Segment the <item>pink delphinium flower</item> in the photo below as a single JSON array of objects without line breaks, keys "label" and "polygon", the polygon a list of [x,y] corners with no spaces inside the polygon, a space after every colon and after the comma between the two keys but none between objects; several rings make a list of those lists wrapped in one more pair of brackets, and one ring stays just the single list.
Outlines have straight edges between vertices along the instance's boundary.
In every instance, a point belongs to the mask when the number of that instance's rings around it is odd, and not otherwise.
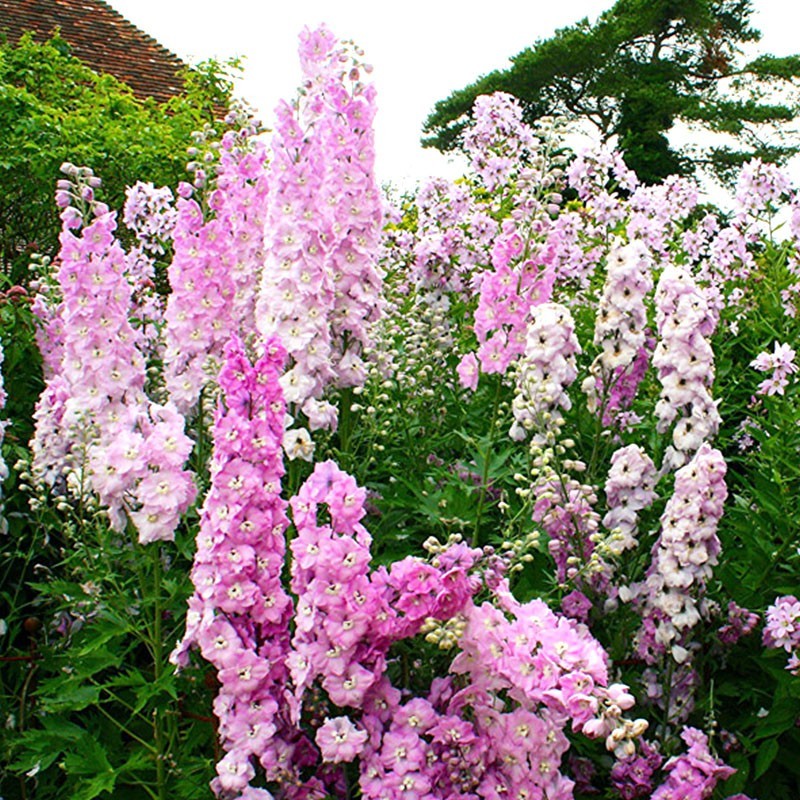
[{"label": "pink delphinium flower", "polygon": [[623,800],[645,800],[651,797],[654,789],[654,777],[664,760],[658,751],[645,741],[641,741],[637,754],[617,761],[612,769],[610,777],[612,784]]},{"label": "pink delphinium flower", "polygon": [[287,403],[301,409],[308,400],[319,400],[328,386],[344,388],[362,385],[367,377],[362,351],[371,345],[371,326],[379,316],[381,275],[375,263],[382,211],[374,175],[373,120],[375,109],[375,87],[360,80],[364,66],[325,29],[302,33],[300,53],[308,84],[298,105],[280,104],[274,138],[266,221],[265,261],[257,301],[257,327],[262,336],[280,335],[292,362],[282,382]]},{"label": "pink delphinium flower", "polygon": [[176,214],[173,204],[174,196],[168,187],[157,188],[151,183],[138,182],[126,190],[126,201],[123,216],[124,223],[137,237],[146,251],[162,255],[164,251],[163,244],[171,240],[176,220]]},{"label": "pink delphinium flower", "polygon": [[550,302],[555,277],[551,264],[552,254],[543,250],[531,252],[527,258],[522,258],[523,246],[521,233],[517,231],[517,223],[507,219],[503,227],[503,234],[495,242],[492,258],[494,270],[485,274],[481,281],[479,301],[475,314],[474,328],[479,346],[477,355],[484,373],[505,373],[509,365],[517,360],[525,351],[527,329],[536,308]]},{"label": "pink delphinium flower", "polygon": [[284,533],[288,523],[280,490],[283,467],[281,452],[285,410],[278,379],[286,355],[277,341],[267,341],[264,355],[252,366],[240,341],[233,338],[226,348],[224,364],[219,376],[222,398],[215,420],[210,490],[203,505],[192,577],[196,590],[190,601],[185,635],[171,656],[171,662],[183,667],[188,662],[188,650],[195,645],[216,669],[222,687],[215,703],[220,735],[227,756],[219,763],[215,792],[243,791],[253,776],[252,757],[260,758],[265,767],[284,738],[278,714],[288,715],[283,691],[288,675],[286,663],[292,602],[280,583],[285,549]]},{"label": "pink delphinium flower", "polygon": [[472,111],[473,123],[464,134],[464,148],[470,160],[470,165],[490,192],[507,185],[523,163],[523,155],[537,148],[536,135],[532,129],[522,121],[522,109],[517,99],[507,93],[497,92],[491,95],[482,95],[476,98]]},{"label": "pink delphinium flower", "polygon": [[[292,643],[291,672],[298,702],[317,679],[336,705],[359,708],[385,669],[388,649],[393,641],[415,635],[427,619],[457,614],[474,590],[466,574],[480,552],[465,548],[463,563],[448,568],[451,549],[438,555],[438,568],[412,556],[392,565],[390,570],[369,571],[371,537],[362,524],[366,491],[331,461],[320,463],[290,503],[297,535],[292,542],[292,590],[297,597],[297,624]],[[320,525],[319,514],[325,509],[331,523]]]},{"label": "pink delphinium flower", "polygon": [[178,201],[173,233],[174,256],[168,271],[171,290],[165,314],[165,341],[166,383],[171,398],[184,414],[194,407],[202,389],[218,372],[224,348],[232,331],[246,337],[253,329],[255,295],[264,249],[264,209],[267,185],[265,146],[256,139],[257,128],[252,121],[237,133],[227,132],[220,143],[220,155],[208,200],[207,219],[199,200],[184,192]]},{"label": "pink delphinium flower", "polygon": [[705,443],[699,449],[691,461],[676,472],[674,493],[667,503],[661,519],[661,533],[653,549],[653,558],[644,583],[632,589],[645,622],[638,638],[639,653],[651,664],[667,650],[681,664],[691,658],[686,646],[692,630],[701,619],[701,598],[722,548],[716,531],[728,492],[725,483],[726,465],[721,453]]},{"label": "pink delphinium flower", "polygon": [[459,377],[459,382],[462,387],[467,388],[474,392],[477,388],[479,377],[479,367],[475,353],[469,353],[461,359],[457,368],[457,372]]},{"label": "pink delphinium flower", "polygon": [[635,547],[637,543],[638,512],[650,506],[656,497],[654,487],[657,480],[657,471],[651,459],[639,445],[629,445],[616,450],[613,455],[605,486],[606,497],[609,510],[603,518],[603,525],[613,533],[609,545],[612,551],[616,554]]},{"label": "pink delphinium flower", "polygon": [[590,409],[603,415],[604,424],[610,424],[618,412],[630,406],[638,386],[647,368],[646,332],[647,314],[645,299],[653,287],[652,271],[653,259],[648,249],[641,242],[635,241],[625,245],[617,242],[609,254],[606,279],[600,300],[595,324],[594,343],[603,349],[591,366],[591,377],[582,385],[588,396]]},{"label": "pink delphinium flower", "polygon": [[672,428],[672,448],[665,463],[683,464],[704,442],[716,435],[720,422],[719,412],[710,392],[714,377],[713,353],[708,340],[716,326],[716,319],[709,309],[707,301],[688,272],[680,266],[668,264],[663,271],[656,290],[657,324],[660,338],[652,358],[663,388],[655,410],[658,419],[657,428],[661,434]]},{"label": "pink delphinium flower", "polygon": [[652,793],[652,800],[671,800],[679,797],[688,800],[706,800],[711,797],[718,783],[725,780],[737,771],[726,765],[710,752],[707,736],[697,729],[686,727],[680,735],[688,748],[686,753],[672,758],[662,767],[667,774],[667,779]]},{"label": "pink delphinium flower", "polygon": [[789,377],[797,372],[798,368],[795,363],[796,351],[787,344],[775,342],[772,354],[766,351],[757,355],[750,365],[761,372],[772,371],[772,375],[758,385],[757,393],[769,396],[777,394],[783,395],[789,384]]},{"label": "pink delphinium flower", "polygon": [[316,732],[316,742],[325,761],[336,763],[353,761],[361,750],[368,737],[367,731],[358,729],[348,717],[328,718]]},{"label": "pink delphinium flower", "polygon": [[667,257],[669,241],[672,235],[681,231],[684,221],[692,214],[698,203],[700,195],[700,189],[696,182],[679,176],[669,176],[659,184],[637,187],[629,199],[628,221],[626,227],[626,232],[629,238],[638,240],[646,245],[652,251],[663,257]]},{"label": "pink delphinium flower", "polygon": [[[136,525],[141,543],[172,539],[181,514],[187,510],[196,495],[191,474],[182,468],[192,447],[184,432],[184,419],[169,407],[152,402],[145,393],[145,359],[142,352],[143,334],[131,322],[134,310],[129,272],[137,256],[127,256],[116,238],[116,216],[91,197],[84,214],[70,205],[62,213],[58,277],[61,296],[58,312],[63,333],[58,364],[51,364],[52,374],[35,412],[36,430],[32,444],[34,478],[47,486],[64,477],[71,492],[95,490],[114,528],[121,531],[129,519]],[[129,437],[142,440],[132,456],[116,462],[107,455]],[[174,447],[169,451],[146,446],[152,431],[167,428]],[[98,180],[84,169],[76,172],[77,187]]]},{"label": "pink delphinium flower", "polygon": [[766,625],[764,629],[763,638],[765,646],[777,649],[781,648],[791,655],[786,668],[796,675],[800,675],[800,602],[793,594],[776,598],[775,602],[769,606],[766,612]]},{"label": "pink delphinium flower", "polygon": [[546,303],[533,309],[527,329],[524,355],[517,369],[517,394],[512,404],[512,408],[515,419],[510,435],[516,439],[524,439],[529,431],[534,433],[534,441],[545,442],[545,430],[552,430],[561,418],[561,409],[571,409],[571,402],[567,390],[577,376],[576,356],[582,352],[576,336],[574,322],[569,311],[565,306],[555,303]]},{"label": "pink delphinium flower", "polygon": [[744,165],[739,172],[735,193],[735,197],[739,210],[740,216],[756,216],[765,211],[774,210],[778,201],[789,194],[791,187],[791,182],[784,170],[774,164],[763,162],[756,157]]},{"label": "pink delphinium flower", "polygon": [[733,646],[741,638],[751,633],[755,628],[759,621],[759,615],[739,606],[735,602],[730,601],[727,608],[727,618],[725,624],[718,629],[717,634],[721,642],[728,646]]}]

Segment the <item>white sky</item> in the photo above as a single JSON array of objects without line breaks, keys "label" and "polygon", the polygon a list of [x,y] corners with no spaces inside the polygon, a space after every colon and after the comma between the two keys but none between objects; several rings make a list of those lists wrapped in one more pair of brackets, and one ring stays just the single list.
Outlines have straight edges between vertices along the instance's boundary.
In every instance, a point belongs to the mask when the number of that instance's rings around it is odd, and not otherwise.
[{"label": "white sky", "polygon": [[[507,66],[508,58],[559,29],[587,16],[592,21],[615,0],[416,0],[393,3],[370,0],[189,0],[108,0],[121,14],[190,64],[211,57],[222,60],[235,56],[245,57],[245,75],[236,92],[254,106],[268,126],[278,99],[293,97],[300,78],[297,51],[298,35],[304,26],[314,27],[324,22],[338,38],[352,39],[365,50],[365,59],[375,67],[372,77],[378,92],[378,112],[376,120],[376,169],[379,180],[403,185],[428,175],[457,175],[456,167],[438,152],[420,148],[421,125],[436,101],[487,72]],[[753,24],[764,33],[760,50],[782,56],[800,51],[796,24],[800,19],[790,20],[786,8],[794,5],[794,0],[754,0]]]}]

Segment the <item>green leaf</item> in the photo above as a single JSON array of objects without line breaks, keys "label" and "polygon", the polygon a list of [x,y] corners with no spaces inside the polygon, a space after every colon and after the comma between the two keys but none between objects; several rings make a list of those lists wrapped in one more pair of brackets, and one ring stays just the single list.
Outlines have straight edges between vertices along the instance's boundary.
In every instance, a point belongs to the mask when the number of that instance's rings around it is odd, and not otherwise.
[{"label": "green leaf", "polygon": [[113,771],[109,772],[104,772],[95,776],[87,782],[83,783],[77,791],[72,795],[72,800],[92,800],[102,794],[111,793],[114,789],[116,781],[116,774]]},{"label": "green leaf", "polygon": [[91,775],[102,772],[114,772],[103,747],[94,739],[87,736],[80,751],[68,754],[65,759],[65,768],[68,773],[74,775]]},{"label": "green leaf", "polygon": [[87,737],[81,748],[76,752],[69,753],[64,760],[64,767],[67,773],[72,776],[85,776],[85,780],[81,781],[77,790],[73,795],[73,800],[90,800],[106,792],[111,792],[114,788],[116,780],[116,774],[103,747],[94,739]]},{"label": "green leaf", "polygon": [[42,698],[41,709],[47,713],[63,713],[67,711],[79,711],[98,703],[101,688],[93,686],[82,686],[72,687],[66,686],[57,694]]},{"label": "green leaf", "polygon": [[774,738],[760,744],[755,763],[754,777],[756,780],[762,776],[772,764],[778,754],[780,748],[777,739]]},{"label": "green leaf", "polygon": [[768,715],[757,723],[754,738],[759,739],[775,736],[788,730],[793,729],[800,714],[800,702],[794,698],[776,697]]}]

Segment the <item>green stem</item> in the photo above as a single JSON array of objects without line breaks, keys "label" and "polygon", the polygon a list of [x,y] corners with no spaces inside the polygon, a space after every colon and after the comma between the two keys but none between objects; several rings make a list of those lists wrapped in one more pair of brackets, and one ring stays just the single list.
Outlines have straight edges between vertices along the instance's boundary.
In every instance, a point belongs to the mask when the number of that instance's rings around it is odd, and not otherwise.
[{"label": "green stem", "polygon": [[472,540],[472,547],[478,547],[480,542],[480,525],[487,492],[489,476],[491,454],[494,446],[497,423],[497,418],[499,409],[502,385],[502,381],[498,378],[495,394],[492,412],[487,446],[483,456],[483,471],[481,479],[475,525]]},{"label": "green stem", "polygon": [[664,684],[664,700],[665,702],[663,720],[663,730],[662,747],[666,742],[668,733],[671,708],[672,690],[672,680],[674,672],[674,662],[669,652],[665,656],[667,659],[667,669]]},{"label": "green stem", "polygon": [[[95,708],[117,727],[123,733],[139,743],[140,745],[151,753],[156,754],[156,750],[152,744],[146,741],[137,735],[122,723],[118,716],[114,716],[98,703]],[[108,694],[116,701],[120,700],[115,694],[105,689]]]},{"label": "green stem", "polygon": [[352,387],[341,389],[338,427],[340,456],[349,456],[350,441],[353,427],[353,414],[351,408],[353,401],[353,396]]},{"label": "green stem", "polygon": [[587,470],[588,482],[593,484],[601,442],[603,427],[603,420],[608,403],[610,399],[610,393],[612,388],[610,378],[613,373],[609,372],[603,371],[602,375],[603,381],[603,390],[595,420],[595,428],[591,454]]}]

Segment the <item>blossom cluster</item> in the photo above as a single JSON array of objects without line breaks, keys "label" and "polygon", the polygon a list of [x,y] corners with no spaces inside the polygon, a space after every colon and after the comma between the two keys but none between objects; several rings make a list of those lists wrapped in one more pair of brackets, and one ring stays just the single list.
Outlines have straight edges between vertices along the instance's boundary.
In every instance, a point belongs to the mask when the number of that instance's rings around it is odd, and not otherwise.
[{"label": "blossom cluster", "polygon": [[[387,567],[371,568],[370,535],[363,526],[365,491],[332,462],[320,463],[290,502],[296,534],[291,543],[291,587],[295,604],[280,590],[281,537],[287,525],[278,491],[282,407],[275,369],[259,381],[232,345],[231,360],[221,374],[226,400],[217,418],[212,489],[204,507],[187,633],[172,659],[184,664],[188,645],[199,644],[204,657],[217,667],[222,687],[215,705],[225,750],[213,788],[220,796],[268,797],[250,786],[255,774],[252,758],[259,758],[267,782],[279,785],[287,797],[322,797],[340,788],[342,764],[358,761],[362,796],[369,798],[478,798],[524,793],[570,798],[573,784],[559,769],[569,745],[564,728],[606,739],[606,746],[619,757],[631,754],[647,723],[624,718],[634,699],[623,684],[610,684],[606,653],[585,626],[555,614],[541,600],[521,604],[511,596],[501,560],[451,539],[445,546],[430,543],[431,561],[408,557]],[[455,654],[448,677],[435,679],[427,692],[403,696],[388,678],[393,644],[427,631],[426,639]],[[245,433],[267,407],[267,450],[253,460]],[[247,396],[230,396],[231,379],[251,384]],[[482,585],[491,589],[491,600],[477,605],[472,598]],[[259,524],[244,536],[242,516]],[[259,577],[251,575],[255,559]]]},{"label": "blossom cluster", "polygon": [[[394,563],[389,570],[369,571],[371,537],[360,521],[364,515],[365,490],[357,486],[354,479],[330,462],[319,463],[291,503],[297,535],[292,542],[293,563],[291,588],[297,598],[297,626],[293,639],[292,676],[298,701],[317,678],[337,707],[360,707],[369,689],[385,671],[387,652],[393,642],[415,636],[427,621],[449,619],[460,612],[477,587],[468,574],[481,556],[481,551],[454,544],[438,553],[435,566],[412,556]],[[324,508],[330,524],[320,525],[319,515]]]},{"label": "blossom cluster", "polygon": [[766,624],[763,635],[764,646],[777,649],[783,649],[791,655],[786,668],[796,675],[800,675],[800,602],[793,594],[776,598],[773,604],[769,606],[766,612]]},{"label": "blossom cluster", "polygon": [[279,335],[292,361],[282,381],[287,403],[305,412],[311,428],[336,428],[336,409],[321,398],[327,386],[350,387],[362,385],[367,377],[362,351],[371,344],[370,326],[380,315],[381,276],[375,259],[382,212],[374,175],[373,121],[375,88],[360,79],[365,67],[323,27],[301,35],[300,55],[305,77],[304,96],[298,107],[283,103],[277,109],[266,223],[265,261],[257,301],[257,328],[263,336]]},{"label": "blossom cluster", "polygon": [[735,198],[741,213],[752,216],[768,211],[774,211],[779,200],[790,193],[791,183],[785,171],[775,164],[763,162],[760,158],[754,158],[745,164],[739,172],[735,192]]},{"label": "blossom cluster", "polygon": [[477,97],[472,109],[473,123],[464,134],[464,149],[470,160],[470,166],[490,192],[507,185],[525,163],[538,148],[539,142],[533,130],[522,121],[522,110],[517,98],[505,93],[497,92],[490,95],[484,95]]},{"label": "blossom cluster", "polygon": [[254,330],[254,303],[264,244],[264,211],[267,182],[265,167],[266,149],[256,138],[258,129],[253,121],[238,130],[225,132],[219,145],[219,156],[213,182],[207,200],[208,218],[204,215],[202,199],[188,183],[181,184],[173,235],[173,257],[168,270],[170,292],[165,313],[164,353],[166,386],[171,399],[184,414],[195,407],[203,389],[220,369],[224,348],[232,332],[246,337]]},{"label": "blossom cluster", "polygon": [[610,777],[612,784],[623,800],[643,800],[651,798],[656,780],[656,776],[664,760],[662,756],[657,749],[642,739],[636,753],[626,758],[617,761],[612,769]]},{"label": "blossom cluster", "polygon": [[416,231],[397,244],[412,245],[413,261],[409,269],[409,280],[419,295],[431,294],[435,298],[443,293],[456,292],[470,297],[474,291],[474,278],[479,269],[478,263],[483,262],[499,226],[464,184],[436,177],[421,185],[415,196]]},{"label": "blossom cluster", "polygon": [[625,245],[617,241],[609,253],[605,283],[598,305],[593,344],[603,348],[591,366],[591,375],[581,386],[588,395],[589,408],[602,415],[604,425],[609,426],[630,406],[648,366],[647,337],[647,313],[645,299],[653,287],[653,260],[647,247],[637,239]]},{"label": "blossom cluster", "polygon": [[195,645],[216,670],[221,687],[213,705],[225,754],[218,764],[213,788],[218,795],[229,796],[244,790],[255,775],[254,758],[273,779],[283,774],[282,736],[277,735],[280,714],[288,714],[284,689],[288,676],[285,659],[290,646],[288,622],[293,612],[292,601],[281,583],[285,547],[284,534],[288,524],[285,500],[281,499],[282,457],[281,452],[285,407],[278,379],[286,356],[278,341],[267,341],[263,355],[252,366],[239,339],[233,337],[225,348],[225,361],[218,377],[222,394],[214,425],[214,448],[211,466],[212,484],[203,504],[192,576],[195,591],[189,602],[185,635],[170,657],[179,667],[188,664],[188,650]]},{"label": "blossom cluster", "polygon": [[145,251],[156,254],[164,254],[164,244],[171,240],[176,221],[176,212],[173,205],[174,199],[172,191],[167,187],[156,187],[151,183],[138,182],[126,190],[126,200],[123,216],[123,222],[136,236]]},{"label": "blossom cluster", "polygon": [[703,592],[717,563],[721,547],[717,531],[727,493],[725,482],[726,465],[721,453],[704,442],[689,463],[676,471],[674,491],[661,517],[661,532],[654,546],[652,561],[644,582],[632,589],[644,620],[636,641],[639,654],[649,663],[654,663],[667,649],[680,665],[690,660],[689,634],[701,619],[701,605]]},{"label": "blossom cluster", "polygon": [[795,350],[785,343],[775,342],[772,354],[766,351],[759,353],[751,363],[752,367],[762,372],[772,371],[771,375],[759,384],[757,391],[760,394],[769,396],[777,394],[783,395],[789,383],[789,376],[797,372],[798,368],[794,360],[796,355]]},{"label": "blossom cluster", "polygon": [[686,753],[669,759],[663,767],[668,776],[652,795],[652,800],[675,800],[680,797],[689,800],[706,800],[711,797],[718,783],[730,777],[736,770],[724,764],[710,752],[708,738],[704,733],[694,728],[686,727],[681,734],[681,738],[687,746]]},{"label": "blossom cluster", "polygon": [[727,609],[727,617],[724,624],[720,627],[717,633],[720,641],[724,644],[730,646],[734,645],[738,640],[754,631],[759,621],[759,615],[740,606],[733,601],[729,601]]},{"label": "blossom cluster", "polygon": [[[113,528],[120,530],[132,520],[142,542],[172,538],[181,514],[186,511],[196,495],[192,477],[183,467],[193,445],[184,432],[184,420],[172,406],[154,403],[145,395],[146,365],[140,348],[141,332],[132,326],[132,288],[127,276],[129,260],[115,236],[116,215],[94,199],[97,178],[69,165],[69,174],[76,187],[71,191],[61,187],[63,225],[57,277],[61,296],[57,312],[63,333],[59,350],[52,354],[52,373],[34,414],[36,429],[32,445],[34,478],[40,486],[52,488],[62,481],[75,496],[92,489],[107,510]],[[83,199],[85,209],[68,204],[74,195]]]},{"label": "blossom cluster", "polygon": [[616,449],[611,458],[605,488],[608,511],[603,518],[603,525],[614,534],[610,545],[612,552],[616,555],[637,546],[638,512],[649,507],[657,497],[654,488],[657,481],[657,470],[652,460],[639,445],[633,444]]},{"label": "blossom cluster", "polygon": [[[517,392],[512,404],[515,421],[510,432],[511,438],[519,440],[524,439],[529,431],[534,431],[534,443],[550,445],[545,432],[551,430],[562,420],[561,409],[567,410],[571,409],[571,400],[566,390],[577,377],[576,356],[582,352],[575,333],[575,325],[569,310],[563,305],[555,303],[546,303],[539,306],[532,312],[526,331],[524,355],[517,366],[516,375]],[[498,353],[498,360],[503,360]]]},{"label": "blossom cluster", "polygon": [[502,235],[498,236],[492,248],[492,264],[494,269],[483,276],[478,306],[475,315],[474,329],[479,345],[477,356],[483,372],[505,374],[510,364],[514,363],[525,351],[530,325],[536,309],[550,302],[555,277],[546,252],[525,253],[528,247],[523,237],[525,231],[519,231],[513,222],[509,221],[503,225]]},{"label": "blossom cluster", "polygon": [[656,405],[657,429],[661,434],[672,428],[672,452],[667,455],[676,466],[683,464],[691,454],[716,434],[721,420],[716,404],[709,391],[714,379],[713,351],[708,340],[716,326],[716,321],[703,294],[699,291],[693,278],[685,269],[670,263],[664,268],[656,289],[657,328],[660,339],[653,355],[653,363],[657,370],[662,389],[660,399]]},{"label": "blossom cluster", "polygon": [[[697,188],[682,178],[642,187],[617,153],[606,149],[576,158],[565,175],[579,199],[561,210],[563,174],[542,131],[524,125],[519,107],[507,94],[479,99],[465,143],[475,175],[463,182],[432,181],[395,211],[381,244],[382,209],[372,168],[375,95],[359,52],[321,28],[301,36],[303,85],[298,103],[280,105],[269,153],[252,121],[212,142],[176,195],[141,184],[131,189],[124,216],[141,245],[126,254],[116,237],[116,216],[94,199],[99,180],[74,168],[58,188],[64,226],[55,293],[37,298],[48,384],[36,411],[35,478],[59,491],[94,491],[117,529],[132,521],[143,541],[169,538],[194,497],[183,417],[216,403],[209,489],[202,506],[185,635],[171,656],[183,668],[196,647],[219,681],[214,707],[222,751],[211,788],[223,800],[320,800],[357,793],[366,800],[501,800],[512,797],[564,800],[590,790],[587,762],[567,755],[578,735],[601,739],[614,758],[597,759],[622,800],[707,797],[729,773],[700,731],[683,729],[688,753],[673,758],[672,736],[687,720],[704,679],[701,631],[728,648],[756,628],[757,614],[708,596],[722,547],[718,529],[727,495],[725,460],[710,444],[722,422],[712,392],[715,368],[711,340],[727,303],[746,303],[755,218],[786,193],[782,177],[753,163],[741,215],[725,227],[714,214],[697,215]],[[426,542],[427,557],[374,558],[367,489],[328,457],[330,440],[343,457],[372,463],[384,445],[361,444],[391,424],[381,414],[392,405],[414,423],[401,431],[426,470],[423,490],[407,484],[395,452],[380,465],[390,509],[413,494],[418,512],[458,531],[475,522],[474,544],[503,529],[503,548],[469,546],[458,536]],[[789,669],[800,672],[800,602],[787,595],[768,608],[764,644],[790,654]],[[758,387],[761,394],[783,394],[797,368],[790,337],[750,363],[773,374]],[[634,695],[618,681],[622,667],[641,678],[642,700],[664,710],[652,744],[641,740],[648,723],[627,717]],[[497,392],[489,437],[479,438],[484,392],[468,397],[453,384],[476,391],[480,374],[493,374]],[[168,239],[170,292],[163,316],[147,283]],[[657,430],[671,441],[659,470],[643,407],[655,388]],[[550,600],[519,602],[512,593],[549,573]],[[659,529],[648,546],[642,533],[658,494],[665,498]],[[451,412],[466,424],[447,440],[430,433]],[[347,440],[353,414],[363,409],[372,429]],[[162,362],[170,404],[152,402]],[[543,551],[535,569],[522,568],[527,547]],[[588,626],[612,635],[607,654]],[[509,428],[510,441],[498,448],[494,433]],[[432,443],[417,449],[418,431]]]},{"label": "blossom cluster", "polygon": [[416,697],[401,704],[399,692],[382,690],[378,713],[361,718],[369,737],[361,747],[361,789],[365,798],[399,797],[404,798],[499,798],[507,796],[571,797],[574,783],[559,770],[569,744],[564,731],[567,725],[592,737],[605,737],[607,747],[618,755],[629,750],[647,727],[645,721],[624,719],[624,711],[633,705],[633,698],[622,684],[609,685],[605,655],[590,636],[586,627],[556,615],[540,601],[519,604],[511,595],[503,579],[495,587],[493,602],[466,605],[460,629],[458,654],[450,666],[451,675],[433,681],[428,697]]}]

